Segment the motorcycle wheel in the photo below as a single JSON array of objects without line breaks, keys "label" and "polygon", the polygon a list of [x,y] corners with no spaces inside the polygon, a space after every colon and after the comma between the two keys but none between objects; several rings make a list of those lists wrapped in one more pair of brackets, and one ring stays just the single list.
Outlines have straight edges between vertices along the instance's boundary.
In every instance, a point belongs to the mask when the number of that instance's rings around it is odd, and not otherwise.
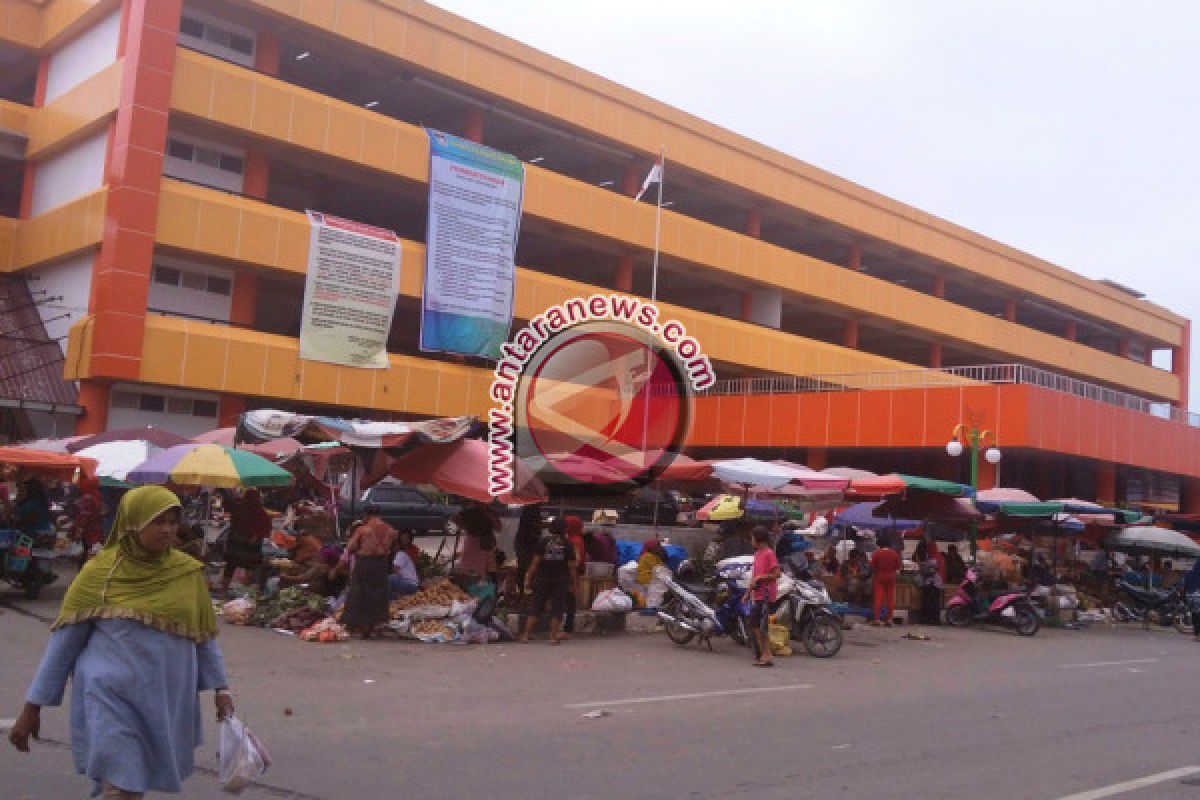
[{"label": "motorcycle wheel", "polygon": [[739,617],[734,625],[729,632],[731,637],[735,643],[741,646],[748,646],[750,643],[750,635],[745,626],[745,622],[744,618]]},{"label": "motorcycle wheel", "polygon": [[[671,641],[678,645],[686,645],[695,637],[695,633],[679,625],[663,620],[665,633]],[[679,603],[676,599],[672,598],[663,608],[664,613],[677,617],[680,616],[680,610]]]},{"label": "motorcycle wheel", "polygon": [[811,656],[819,658],[828,658],[838,654],[844,641],[840,623],[836,618],[823,614],[815,617],[805,627],[802,640],[806,650]]},{"label": "motorcycle wheel", "polygon": [[961,604],[948,607],[945,612],[945,618],[948,625],[959,627],[965,627],[969,625],[971,621],[971,613],[967,604]]},{"label": "motorcycle wheel", "polygon": [[43,584],[42,576],[39,570],[31,565],[24,575],[22,580],[24,593],[25,600],[35,600],[39,597]]},{"label": "motorcycle wheel", "polygon": [[1026,636],[1032,636],[1036,634],[1040,628],[1040,621],[1035,610],[1028,606],[1019,606],[1015,608],[1016,615],[1013,622],[1014,628],[1019,635]]}]

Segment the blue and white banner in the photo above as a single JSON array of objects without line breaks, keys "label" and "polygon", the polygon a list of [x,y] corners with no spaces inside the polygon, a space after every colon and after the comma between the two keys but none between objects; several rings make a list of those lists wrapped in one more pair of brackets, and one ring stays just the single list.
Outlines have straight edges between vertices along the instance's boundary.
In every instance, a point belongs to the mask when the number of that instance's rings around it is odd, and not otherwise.
[{"label": "blue and white banner", "polygon": [[515,257],[520,221],[525,167],[518,158],[452,135],[428,129],[431,156],[425,268],[420,343],[421,350],[499,359],[512,321],[515,274]]}]

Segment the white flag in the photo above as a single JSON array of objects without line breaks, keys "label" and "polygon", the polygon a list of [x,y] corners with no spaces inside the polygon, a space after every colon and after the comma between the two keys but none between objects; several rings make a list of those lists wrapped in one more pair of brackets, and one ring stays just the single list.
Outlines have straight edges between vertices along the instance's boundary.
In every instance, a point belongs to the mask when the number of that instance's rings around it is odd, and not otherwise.
[{"label": "white flag", "polygon": [[652,166],[642,185],[641,189],[635,197],[635,202],[638,202],[647,190],[652,184],[661,183],[662,178],[663,164],[661,158]]}]

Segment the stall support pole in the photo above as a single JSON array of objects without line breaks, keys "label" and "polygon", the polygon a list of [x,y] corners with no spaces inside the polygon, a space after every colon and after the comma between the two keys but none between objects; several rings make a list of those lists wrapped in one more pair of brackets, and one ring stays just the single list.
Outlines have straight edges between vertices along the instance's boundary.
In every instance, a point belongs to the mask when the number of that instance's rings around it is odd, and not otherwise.
[{"label": "stall support pole", "polygon": [[[980,440],[980,432],[973,427],[970,432],[970,485],[973,491],[977,493],[978,487],[978,460]],[[978,541],[978,524],[973,518],[970,524],[970,538],[971,560],[973,565],[977,565]]]}]

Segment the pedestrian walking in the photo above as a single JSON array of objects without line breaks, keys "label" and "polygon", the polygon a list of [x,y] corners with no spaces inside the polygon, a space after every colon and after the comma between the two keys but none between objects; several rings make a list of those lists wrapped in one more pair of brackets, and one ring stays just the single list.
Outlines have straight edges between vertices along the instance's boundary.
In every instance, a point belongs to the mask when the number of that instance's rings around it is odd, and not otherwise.
[{"label": "pedestrian walking", "polygon": [[754,558],[750,581],[750,591],[753,604],[748,621],[751,627],[755,653],[754,667],[773,667],[773,656],[770,649],[768,631],[771,604],[776,600],[777,581],[781,574],[779,563],[775,553],[770,545],[770,532],[765,528],[760,526],[754,528],[751,535],[754,546]]},{"label": "pedestrian walking", "polygon": [[1191,615],[1195,642],[1200,640],[1200,559],[1196,559],[1191,569],[1182,577],[1182,589],[1187,598]]},{"label": "pedestrian walking", "polygon": [[[891,628],[895,609],[897,576],[902,566],[901,556],[890,547],[881,546],[872,555],[870,561],[873,586],[873,615],[871,624],[877,626],[881,623]],[[882,614],[886,608],[886,619]]]},{"label": "pedestrian walking", "polygon": [[[587,560],[583,521],[579,516],[568,515],[564,518],[566,527],[566,535],[574,554],[572,573],[576,581],[585,574]],[[565,616],[562,630],[565,635],[573,634],[577,609],[577,602],[576,593],[573,586],[567,593],[565,599]]]},{"label": "pedestrian walking", "polygon": [[24,706],[10,732],[9,741],[20,751],[29,752],[29,739],[39,735],[42,706],[60,706],[69,677],[71,684],[70,737],[76,770],[94,781],[93,797],[140,799],[146,791],[179,792],[183,781],[193,772],[194,751],[201,743],[199,692],[214,689],[218,720],[234,711],[218,643],[216,621],[201,562],[172,548],[182,509],[178,498],[166,488],[149,486],[131,490],[120,503],[114,527],[99,555],[87,562],[69,587]]},{"label": "pedestrian walking", "polygon": [[567,524],[565,518],[557,517],[550,523],[547,534],[540,540],[533,557],[527,579],[527,589],[532,589],[532,604],[519,641],[524,642],[529,640],[536,622],[549,607],[550,644],[559,644],[563,639],[560,628],[566,606],[566,594],[575,590],[574,569],[574,549],[567,537]]},{"label": "pedestrian walking", "polygon": [[399,534],[381,518],[378,507],[372,504],[365,507],[365,520],[355,527],[346,548],[346,554],[355,558],[350,576],[346,602],[341,621],[350,630],[358,629],[363,638],[369,638],[375,627],[388,621],[389,615],[389,578],[393,553]]}]

